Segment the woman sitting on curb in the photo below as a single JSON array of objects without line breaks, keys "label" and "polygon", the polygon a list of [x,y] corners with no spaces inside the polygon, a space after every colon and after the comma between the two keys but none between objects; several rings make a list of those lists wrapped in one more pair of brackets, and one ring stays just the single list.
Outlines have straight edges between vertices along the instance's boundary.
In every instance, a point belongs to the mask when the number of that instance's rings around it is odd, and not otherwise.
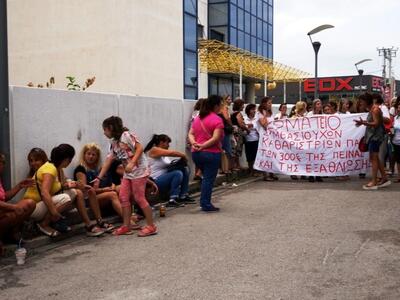
[{"label": "woman sitting on curb", "polygon": [[[21,190],[34,184],[33,179],[25,179],[19,183],[9,191],[5,191],[2,184],[0,179],[0,257],[2,253],[2,239],[6,237],[16,243],[20,238],[20,228],[24,221],[28,220],[30,216],[34,210],[36,205],[34,201],[30,199],[23,199],[16,203],[7,203],[7,201],[11,199]],[[5,156],[0,153],[0,177],[3,173],[5,164]]]},{"label": "woman sitting on curb", "polygon": [[[161,192],[169,192],[169,200],[166,206],[174,207],[178,207],[182,205],[182,203],[192,203],[196,202],[190,198],[188,193],[189,181],[189,168],[185,166],[187,162],[187,158],[185,154],[179,151],[169,150],[169,147],[171,140],[166,134],[157,135],[155,134],[144,150],[147,153],[151,170],[151,174],[150,176],[154,181],[160,191]],[[183,163],[182,165],[174,169],[169,169],[172,163],[166,160],[167,157],[177,157],[181,159]]]},{"label": "woman sitting on curb", "polygon": [[[93,182],[99,174],[100,170],[99,166],[100,166],[101,151],[99,146],[94,143],[90,143],[85,145],[82,149],[80,156],[80,165],[75,168],[74,173],[74,179],[86,185],[88,184],[92,186]],[[111,205],[114,211],[122,218],[122,212],[121,205],[119,200],[118,195],[112,183],[110,176],[106,175],[100,183],[99,188],[95,189],[93,187],[87,190],[88,195],[89,199],[93,197],[97,198],[100,207],[104,208]]]},{"label": "woman sitting on curb", "polygon": [[88,236],[96,236],[101,235],[104,231],[96,225],[91,224],[85,206],[83,193],[79,188],[86,188],[82,184],[75,182],[67,182],[64,180],[63,169],[67,167],[70,163],[75,154],[74,148],[67,144],[62,144],[52,149],[51,155],[51,161],[44,162],[43,165],[31,165],[31,169],[38,167],[33,177],[35,184],[27,189],[24,198],[33,199],[36,203],[36,208],[30,217],[37,222],[38,229],[46,235],[51,237],[55,237],[62,233],[72,230],[65,222],[65,218],[60,214],[71,209],[73,201],[76,200],[76,205],[79,213],[85,223]]}]

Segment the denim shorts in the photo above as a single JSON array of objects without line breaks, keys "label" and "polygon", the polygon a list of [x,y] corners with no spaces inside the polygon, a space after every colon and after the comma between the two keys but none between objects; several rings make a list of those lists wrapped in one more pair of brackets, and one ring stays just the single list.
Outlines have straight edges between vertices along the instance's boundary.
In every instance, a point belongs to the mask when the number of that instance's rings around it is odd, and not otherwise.
[{"label": "denim shorts", "polygon": [[233,156],[232,155],[232,151],[231,141],[231,135],[225,135],[222,142],[222,148],[229,157]]},{"label": "denim shorts", "polygon": [[369,141],[368,145],[368,149],[370,153],[379,153],[380,147],[380,146],[382,142],[378,141]]}]

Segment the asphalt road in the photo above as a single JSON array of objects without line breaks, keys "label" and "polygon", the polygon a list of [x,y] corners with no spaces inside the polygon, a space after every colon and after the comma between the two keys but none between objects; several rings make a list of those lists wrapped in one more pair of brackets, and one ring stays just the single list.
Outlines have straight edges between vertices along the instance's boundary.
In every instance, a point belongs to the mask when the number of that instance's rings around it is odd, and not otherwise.
[{"label": "asphalt road", "polygon": [[276,182],[258,182],[232,190],[216,198],[217,205],[221,207],[221,212],[214,214],[202,214],[196,204],[169,213],[165,219],[158,219],[159,235],[148,238],[139,238],[135,236],[92,238],[85,238],[29,258],[25,266],[19,267],[13,265],[0,269],[0,299],[206,299],[400,299],[400,183],[378,191],[363,191],[358,178],[348,182],[329,181],[323,183],[293,182],[287,179]]}]

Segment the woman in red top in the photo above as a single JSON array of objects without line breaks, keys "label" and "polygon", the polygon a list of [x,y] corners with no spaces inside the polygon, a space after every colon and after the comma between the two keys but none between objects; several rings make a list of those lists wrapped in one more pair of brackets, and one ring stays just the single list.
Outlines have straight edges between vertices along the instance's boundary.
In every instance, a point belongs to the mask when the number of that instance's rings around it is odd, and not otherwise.
[{"label": "woman in red top", "polygon": [[221,157],[223,132],[224,127],[222,119],[216,114],[219,112],[222,101],[222,97],[213,95],[206,99],[203,103],[200,110],[199,116],[194,119],[192,126],[189,132],[189,140],[192,147],[192,157],[194,162],[201,170],[203,174],[203,179],[201,185],[201,191],[200,204],[203,211],[208,212],[216,212],[220,210],[211,203],[211,198],[213,185],[218,172],[218,169],[221,161]]}]

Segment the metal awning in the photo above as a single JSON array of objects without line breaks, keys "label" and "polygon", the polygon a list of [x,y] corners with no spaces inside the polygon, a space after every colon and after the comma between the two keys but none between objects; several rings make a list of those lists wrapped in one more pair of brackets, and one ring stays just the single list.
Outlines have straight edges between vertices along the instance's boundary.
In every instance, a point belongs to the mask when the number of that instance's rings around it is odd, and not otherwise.
[{"label": "metal awning", "polygon": [[284,65],[267,58],[255,54],[250,52],[216,40],[209,40],[201,39],[198,41],[199,47],[200,67],[200,71],[206,73],[219,73],[238,74],[240,73],[244,76],[256,79],[265,80],[266,77],[270,81],[284,81],[288,82],[293,81],[302,81],[306,78],[310,77],[309,73]]}]

